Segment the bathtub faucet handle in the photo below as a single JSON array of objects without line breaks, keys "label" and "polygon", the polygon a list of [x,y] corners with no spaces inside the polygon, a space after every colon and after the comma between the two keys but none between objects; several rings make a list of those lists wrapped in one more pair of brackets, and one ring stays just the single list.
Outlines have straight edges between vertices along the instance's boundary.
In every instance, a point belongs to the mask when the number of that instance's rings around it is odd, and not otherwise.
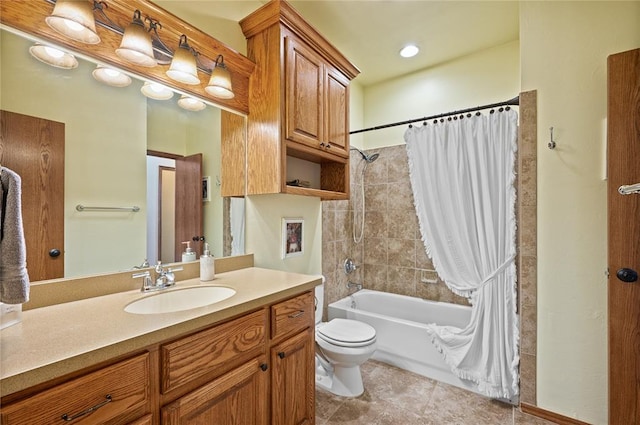
[{"label": "bathtub faucet handle", "polygon": [[350,274],[355,271],[358,267],[355,263],[351,258],[347,258],[344,262],[344,269],[346,274]]}]

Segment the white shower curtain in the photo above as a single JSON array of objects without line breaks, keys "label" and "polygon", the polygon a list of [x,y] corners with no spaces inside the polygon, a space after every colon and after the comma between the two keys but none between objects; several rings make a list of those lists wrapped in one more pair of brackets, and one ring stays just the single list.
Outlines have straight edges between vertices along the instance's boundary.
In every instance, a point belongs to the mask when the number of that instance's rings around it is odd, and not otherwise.
[{"label": "white shower curtain", "polygon": [[517,113],[512,110],[409,128],[405,134],[412,188],[423,241],[427,251],[439,275],[454,293],[469,298],[472,305],[471,322],[463,329],[450,326],[429,325],[429,332],[435,345],[443,354],[446,362],[458,377],[475,382],[479,392],[494,398],[514,399],[518,392],[518,321],[516,309],[515,234],[516,230],[515,211],[514,163],[517,146]]}]

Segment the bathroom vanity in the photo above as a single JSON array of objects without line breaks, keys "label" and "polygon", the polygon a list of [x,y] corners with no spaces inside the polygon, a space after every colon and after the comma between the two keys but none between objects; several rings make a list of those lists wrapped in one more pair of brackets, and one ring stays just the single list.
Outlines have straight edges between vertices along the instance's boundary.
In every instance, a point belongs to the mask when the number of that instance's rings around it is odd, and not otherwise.
[{"label": "bathroom vanity", "polygon": [[[219,274],[212,284],[233,288],[237,293],[230,298],[208,306],[171,313],[138,315],[124,312],[126,305],[142,297],[153,296],[133,290],[33,309],[24,312],[22,323],[3,330],[0,336],[2,347],[2,367],[0,422],[8,424],[54,423],[68,421],[75,423],[141,424],[216,423],[269,424],[314,424],[314,303],[313,288],[321,282],[318,277],[250,267]],[[174,290],[190,286],[206,285],[197,279],[188,279],[177,284]]]}]

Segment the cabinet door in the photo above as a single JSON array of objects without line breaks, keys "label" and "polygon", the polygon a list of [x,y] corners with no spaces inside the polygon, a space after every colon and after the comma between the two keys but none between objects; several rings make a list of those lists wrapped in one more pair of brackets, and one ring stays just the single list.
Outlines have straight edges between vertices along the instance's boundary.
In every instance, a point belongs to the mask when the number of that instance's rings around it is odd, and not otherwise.
[{"label": "cabinet door", "polygon": [[349,80],[339,71],[327,65],[326,69],[325,90],[326,94],[325,107],[326,135],[325,146],[329,146],[328,150],[344,157],[348,157],[349,153],[349,107],[348,103],[349,95]]},{"label": "cabinet door", "polygon": [[273,347],[271,353],[272,375],[272,425],[309,425],[315,422],[314,340],[312,327],[283,342]]},{"label": "cabinet door", "polygon": [[227,425],[267,425],[267,377],[265,358],[256,358],[182,397],[162,408],[162,425],[206,424]]},{"label": "cabinet door", "polygon": [[286,62],[285,66],[286,82],[285,88],[286,98],[285,105],[286,139],[315,148],[324,147],[324,123],[323,118],[324,109],[323,105],[324,99],[324,67],[323,62],[319,55],[302,42],[290,36],[285,38],[286,54]]}]

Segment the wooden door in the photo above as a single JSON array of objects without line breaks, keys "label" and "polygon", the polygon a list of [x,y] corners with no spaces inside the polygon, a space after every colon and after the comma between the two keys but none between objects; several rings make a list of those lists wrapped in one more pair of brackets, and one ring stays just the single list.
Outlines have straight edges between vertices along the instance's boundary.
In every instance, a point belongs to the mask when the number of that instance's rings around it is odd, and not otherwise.
[{"label": "wooden door", "polygon": [[182,397],[162,408],[162,424],[166,425],[191,424],[241,425],[267,425],[267,381],[266,364],[263,359],[256,358]]},{"label": "wooden door", "polygon": [[623,195],[618,192],[619,186],[640,183],[640,49],[609,56],[608,61],[608,261],[609,272],[608,293],[609,351],[609,425],[640,425],[640,281],[637,276],[640,271],[640,193]]},{"label": "wooden door", "polygon": [[1,130],[0,143],[0,163],[20,175],[22,180],[22,214],[27,253],[27,268],[31,282],[64,277],[64,161],[65,127],[62,123],[6,111],[0,111]]},{"label": "wooden door", "polygon": [[175,188],[176,188],[175,200],[176,204],[175,213],[175,261],[181,261],[181,255],[187,246],[181,243],[190,240],[191,246],[198,255],[202,253],[203,224],[202,207],[202,154],[196,154],[180,158],[176,158]]},{"label": "wooden door", "polygon": [[271,354],[272,374],[272,425],[309,425],[315,423],[315,385],[314,348],[313,329],[308,329],[272,348]]}]

